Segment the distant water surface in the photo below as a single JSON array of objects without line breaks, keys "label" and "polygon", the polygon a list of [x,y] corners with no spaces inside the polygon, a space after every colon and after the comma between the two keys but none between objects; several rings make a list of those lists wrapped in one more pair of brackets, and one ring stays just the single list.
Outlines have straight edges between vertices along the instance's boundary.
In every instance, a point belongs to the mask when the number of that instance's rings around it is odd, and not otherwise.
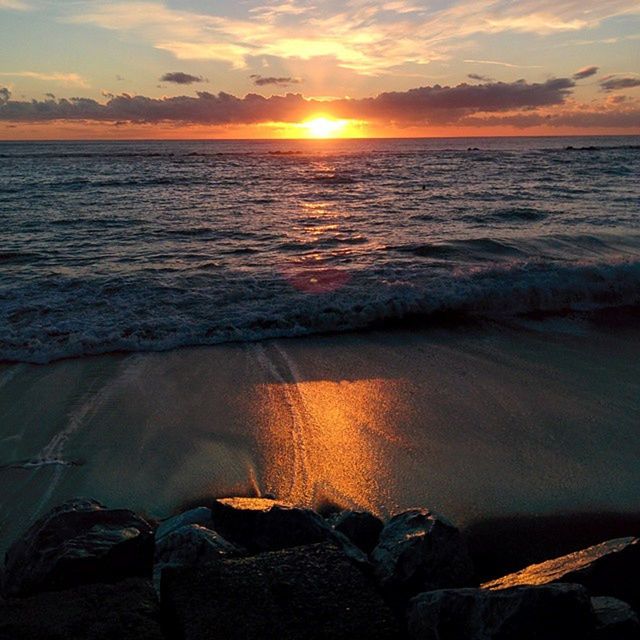
[{"label": "distant water surface", "polygon": [[639,305],[640,299],[640,137],[402,140],[1,143],[0,156],[0,361],[45,362],[65,357],[120,351],[152,351],[184,346],[341,331],[443,312],[481,317]]}]

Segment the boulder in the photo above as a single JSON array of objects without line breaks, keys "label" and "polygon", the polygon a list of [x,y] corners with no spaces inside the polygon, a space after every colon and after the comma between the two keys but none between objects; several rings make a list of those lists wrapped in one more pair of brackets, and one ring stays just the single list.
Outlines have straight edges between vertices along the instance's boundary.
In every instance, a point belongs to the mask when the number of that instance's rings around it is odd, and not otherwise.
[{"label": "boulder", "polygon": [[330,541],[340,546],[349,558],[364,569],[370,566],[366,554],[357,547],[342,533],[333,529],[322,517],[312,510],[295,507],[268,498],[226,498],[216,500],[212,506],[213,528],[231,542],[244,548],[250,553],[259,553],[265,551],[276,550],[326,541]]},{"label": "boulder", "polygon": [[348,560],[340,549],[329,542],[265,553],[247,558],[223,559],[205,566],[186,568],[169,568],[164,571],[162,582],[162,602],[170,630],[182,640],[207,640],[211,639],[244,640],[275,638],[282,640],[335,640],[360,638],[373,640],[397,638],[400,632],[396,620],[373,585],[353,563]]},{"label": "boulder", "polygon": [[517,587],[500,591],[468,588],[438,590],[420,594],[410,601],[407,615],[409,638],[419,640],[563,640],[569,638],[588,638],[594,627],[593,613],[587,591],[581,585],[555,584],[539,587]]},{"label": "boulder", "polygon": [[199,525],[203,527],[212,528],[211,510],[206,507],[198,507],[162,521],[159,525],[155,532],[155,536],[156,542],[171,533],[179,529],[188,525]]},{"label": "boulder", "polygon": [[596,630],[591,640],[637,640],[640,636],[640,620],[629,604],[618,599],[604,596],[590,598],[596,619]]},{"label": "boulder", "polygon": [[394,600],[401,601],[419,592],[445,588],[451,588],[475,586],[473,567],[464,541],[458,529],[445,519],[425,509],[412,509],[393,517],[387,524],[380,535],[379,542],[371,554],[375,575],[384,591]]},{"label": "boulder", "polygon": [[155,561],[153,573],[155,587],[159,588],[162,571],[169,566],[194,566],[215,560],[227,555],[241,555],[243,551],[227,541],[216,532],[196,524],[191,524],[172,531],[157,540],[155,550]]},{"label": "boulder", "polygon": [[0,640],[164,640],[160,624],[160,614],[157,599],[149,581],[133,577],[120,583],[85,585],[62,591],[44,593],[24,598],[10,599],[0,603]]},{"label": "boulder", "polygon": [[150,577],[153,563],[154,540],[152,527],[145,520],[128,510],[112,510],[93,500],[75,498],[54,509],[31,526],[24,535],[11,546],[6,554],[3,581],[4,593],[8,596],[27,595],[42,591],[63,589],[86,583],[111,582],[132,576]]},{"label": "boulder", "polygon": [[522,570],[483,584],[484,588],[496,590],[519,585],[540,585],[561,582],[570,582],[584,585],[593,596],[612,596],[629,603],[637,610],[640,605],[640,538],[627,537],[610,540],[583,550],[530,566]]},{"label": "boulder", "polygon": [[227,498],[215,500],[212,506],[212,517],[214,529],[227,539],[246,548],[252,552],[258,552],[281,549],[320,542],[331,536],[331,529],[318,514],[308,509],[294,507],[271,499],[261,498]]},{"label": "boulder", "polygon": [[384,526],[383,522],[379,518],[368,512],[345,510],[332,519],[331,523],[335,530],[345,535],[350,541],[367,554],[371,552],[377,544],[379,539],[380,534]]}]

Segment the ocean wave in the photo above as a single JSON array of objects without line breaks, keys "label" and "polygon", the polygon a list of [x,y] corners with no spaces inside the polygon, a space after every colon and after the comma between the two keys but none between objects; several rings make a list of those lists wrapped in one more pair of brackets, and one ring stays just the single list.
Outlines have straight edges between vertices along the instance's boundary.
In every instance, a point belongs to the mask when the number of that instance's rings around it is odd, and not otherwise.
[{"label": "ocean wave", "polygon": [[614,150],[640,150],[640,145],[630,144],[626,145],[595,145],[577,146],[569,145],[564,148],[565,151],[600,151],[607,150],[605,151]]},{"label": "ocean wave", "polygon": [[358,330],[393,323],[421,323],[445,314],[457,316],[499,318],[542,312],[586,311],[614,307],[640,305],[640,261],[623,261],[606,263],[554,265],[531,262],[515,265],[477,267],[464,271],[452,270],[420,271],[403,280],[382,279],[370,272],[354,272],[338,269],[313,269],[282,272],[268,279],[221,276],[229,284],[222,293],[218,286],[208,288],[154,287],[148,282],[100,290],[95,284],[77,286],[65,291],[54,288],[35,301],[30,291],[30,303],[0,299],[0,310],[6,321],[0,322],[0,360],[43,363],[62,358],[112,352],[159,351],[188,346],[205,345]]},{"label": "ocean wave", "polygon": [[466,221],[482,224],[508,222],[524,223],[541,221],[548,217],[549,213],[539,209],[528,207],[506,207],[470,214],[466,214],[461,217]]}]

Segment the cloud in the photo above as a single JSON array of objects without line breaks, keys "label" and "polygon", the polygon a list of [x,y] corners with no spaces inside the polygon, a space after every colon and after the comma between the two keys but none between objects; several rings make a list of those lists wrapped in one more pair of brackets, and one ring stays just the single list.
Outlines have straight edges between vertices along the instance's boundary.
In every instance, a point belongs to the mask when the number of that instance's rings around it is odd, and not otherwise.
[{"label": "cloud", "polygon": [[28,11],[32,9],[32,6],[27,3],[20,0],[0,0],[0,10],[3,9],[13,10],[20,11]]},{"label": "cloud", "polygon": [[[127,33],[136,40],[146,42],[183,60],[220,60],[237,69],[245,69],[249,57],[268,56],[289,60],[334,59],[341,67],[363,74],[381,74],[405,63],[422,64],[451,57],[452,51],[476,35],[510,32],[523,32],[543,35],[594,28],[610,17],[640,12],[638,0],[494,0],[439,2],[431,3],[402,0],[375,2],[368,0],[329,0],[319,3],[308,0],[246,0],[241,3],[215,3],[215,14],[170,8],[164,3],[145,1],[127,1],[100,3],[79,0],[70,4],[65,20],[78,24],[88,24]],[[518,67],[511,63],[483,62]],[[197,3],[205,8],[208,3]]]},{"label": "cloud", "polygon": [[588,66],[580,69],[572,76],[574,80],[579,80],[587,78],[597,74],[599,67],[595,66]]},{"label": "cloud", "polygon": [[575,84],[571,79],[559,78],[540,83],[528,83],[523,80],[510,83],[495,82],[479,85],[461,84],[452,87],[436,85],[417,88],[402,92],[387,92],[371,98],[353,99],[339,99],[324,101],[306,98],[299,94],[266,97],[251,93],[242,98],[225,93],[198,92],[196,97],[186,96],[155,98],[122,94],[109,99],[106,103],[84,98],[61,99],[57,101],[8,101],[0,107],[0,121],[44,122],[60,120],[125,121],[132,123],[153,123],[172,122],[186,124],[224,125],[231,124],[253,124],[271,122],[297,122],[319,113],[329,113],[336,117],[408,124],[449,123],[471,114],[533,108],[562,104],[569,95]]},{"label": "cloud", "polygon": [[10,100],[11,94],[11,93],[8,88],[4,87],[0,87],[0,106],[4,105],[5,104]]},{"label": "cloud", "polygon": [[638,87],[640,86],[640,77],[609,76],[607,76],[600,81],[601,90],[607,92]]},{"label": "cloud", "polygon": [[470,79],[479,81],[488,82],[492,82],[493,80],[492,78],[478,74],[474,73],[470,73],[467,77]]},{"label": "cloud", "polygon": [[524,129],[541,126],[557,128],[596,129],[630,129],[637,133],[640,120],[640,104],[636,103],[629,108],[618,109],[609,107],[600,109],[578,109],[562,111],[555,113],[526,113],[480,117],[472,116],[461,120],[459,124],[467,126],[480,127],[493,126],[491,127],[509,126]]},{"label": "cloud", "polygon": [[255,85],[259,86],[263,86],[272,85],[284,87],[293,84],[298,84],[303,83],[301,79],[293,77],[264,77],[260,75],[256,74],[252,74],[249,78],[253,79]]},{"label": "cloud", "polygon": [[89,86],[85,79],[77,73],[64,73],[56,72],[46,73],[31,71],[14,71],[12,72],[0,72],[0,76],[16,78],[17,77],[28,78],[43,81],[49,81],[58,82],[66,86],[76,86],[86,88]]},{"label": "cloud", "polygon": [[519,68],[538,69],[543,67],[536,65],[520,65],[501,61],[485,60],[469,59],[465,59],[464,62],[467,63],[471,63],[492,65],[503,66],[509,68]]},{"label": "cloud", "polygon": [[160,81],[168,82],[173,83],[184,85],[190,85],[190,84],[206,82],[206,80],[201,76],[197,76],[182,72],[168,72],[161,76]]},{"label": "cloud", "polygon": [[607,104],[611,104],[615,105],[623,103],[628,101],[629,100],[629,96],[618,94],[614,94],[616,95],[611,95],[607,97]]}]

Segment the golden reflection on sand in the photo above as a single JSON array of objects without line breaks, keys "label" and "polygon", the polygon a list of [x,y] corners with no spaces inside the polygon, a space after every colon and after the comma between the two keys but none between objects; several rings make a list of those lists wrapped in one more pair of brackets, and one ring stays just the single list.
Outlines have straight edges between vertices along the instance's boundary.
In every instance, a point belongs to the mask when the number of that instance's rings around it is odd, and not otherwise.
[{"label": "golden reflection on sand", "polygon": [[389,504],[390,475],[387,455],[392,441],[396,447],[400,440],[396,433],[396,425],[402,420],[405,406],[402,380],[367,379],[351,381],[308,381],[259,385],[257,390],[259,433],[263,454],[264,483],[266,490],[275,494],[278,499],[300,505],[317,506],[326,500],[379,513],[381,504]]}]

